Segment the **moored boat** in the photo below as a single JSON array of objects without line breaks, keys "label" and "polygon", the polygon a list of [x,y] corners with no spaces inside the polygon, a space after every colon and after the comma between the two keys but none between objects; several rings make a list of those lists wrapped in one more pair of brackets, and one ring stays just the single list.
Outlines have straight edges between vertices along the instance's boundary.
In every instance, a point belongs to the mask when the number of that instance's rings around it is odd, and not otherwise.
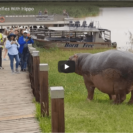
[{"label": "moored boat", "polygon": [[91,48],[107,48],[111,47],[111,31],[107,29],[99,28],[97,28],[94,24],[94,22],[91,22],[87,27],[87,24],[85,20],[82,24],[81,26],[79,21],[76,21],[74,24],[71,20],[68,26],[60,27],[49,27],[48,30],[47,30],[32,32],[31,36],[35,41],[37,46],[42,47],[49,48],[53,47],[64,48],[78,48],[82,49]]}]

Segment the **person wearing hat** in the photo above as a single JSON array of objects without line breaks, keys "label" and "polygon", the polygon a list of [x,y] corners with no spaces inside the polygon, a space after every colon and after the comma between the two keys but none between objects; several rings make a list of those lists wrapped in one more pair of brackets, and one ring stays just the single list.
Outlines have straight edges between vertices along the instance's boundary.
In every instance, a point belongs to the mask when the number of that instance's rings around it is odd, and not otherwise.
[{"label": "person wearing hat", "polygon": [[14,68],[13,65],[14,67],[13,63],[15,58],[16,61],[16,73],[19,73],[18,68],[19,63],[18,52],[19,45],[16,41],[15,39],[16,35],[14,33],[10,33],[8,36],[8,40],[6,41],[6,45],[5,46],[8,51],[8,53],[10,60],[10,65],[12,73],[14,73],[15,71],[14,72]]},{"label": "person wearing hat", "polygon": [[16,40],[18,40],[20,36],[19,31],[19,29],[17,27],[15,30],[14,28],[14,33],[16,36]]},{"label": "person wearing hat", "polygon": [[29,56],[28,45],[29,44],[33,44],[34,43],[33,39],[29,36],[28,37],[28,32],[26,29],[24,32],[23,30],[23,35],[19,38],[18,43],[20,44],[19,53],[21,60],[21,71],[26,71],[27,65],[27,61]]}]

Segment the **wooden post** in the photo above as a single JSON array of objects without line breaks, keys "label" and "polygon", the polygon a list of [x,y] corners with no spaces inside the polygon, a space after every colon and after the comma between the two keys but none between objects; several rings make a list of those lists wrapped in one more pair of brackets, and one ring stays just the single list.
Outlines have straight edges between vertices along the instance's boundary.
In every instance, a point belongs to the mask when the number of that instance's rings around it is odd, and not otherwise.
[{"label": "wooden post", "polygon": [[28,47],[29,49],[30,54],[29,57],[29,65],[28,63],[29,67],[29,71],[28,69],[29,73],[29,76],[31,84],[31,88],[32,88],[34,96],[35,96],[34,83],[34,76],[33,65],[33,61],[32,52],[35,51],[36,51],[36,49],[32,47]]},{"label": "wooden post", "polygon": [[29,53],[28,64],[28,70],[30,74],[30,68],[31,62],[30,64],[31,58],[31,56],[30,49],[34,48],[32,46],[32,44],[28,44],[28,48],[30,55]]},{"label": "wooden post", "polygon": [[32,55],[32,52],[37,50],[35,49],[37,48],[30,47],[29,46],[29,50]]},{"label": "wooden post", "polygon": [[50,87],[51,99],[51,103],[52,101],[51,105],[52,121],[52,132],[63,132],[61,133],[65,132],[65,126],[64,111],[64,88],[62,87]]},{"label": "wooden post", "polygon": [[28,48],[33,46],[32,45],[32,44],[28,44]]},{"label": "wooden post", "polygon": [[41,112],[42,116],[49,116],[49,103],[48,88],[48,64],[40,64],[40,75],[39,73],[40,77],[39,76],[40,80],[40,98],[41,108]]},{"label": "wooden post", "polygon": [[37,102],[40,102],[40,95],[39,92],[40,94],[39,90],[40,92],[39,87],[39,68],[40,60],[39,55],[39,51],[34,51],[32,52],[33,62],[33,71],[34,83],[34,87],[35,97]]}]

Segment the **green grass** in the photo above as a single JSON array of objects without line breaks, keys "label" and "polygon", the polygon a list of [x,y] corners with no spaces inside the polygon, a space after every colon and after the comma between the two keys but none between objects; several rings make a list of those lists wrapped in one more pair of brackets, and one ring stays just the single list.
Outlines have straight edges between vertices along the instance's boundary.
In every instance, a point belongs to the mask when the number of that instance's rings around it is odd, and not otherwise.
[{"label": "green grass", "polygon": [[[87,96],[87,91],[84,84],[83,79],[82,77],[74,73],[70,74],[59,73],[57,69],[57,65],[59,60],[65,60],[69,58],[69,56],[70,56],[76,53],[86,52],[95,53],[103,51],[105,51],[105,49],[93,50],[89,50],[69,51],[65,51],[56,49],[44,50],[46,49],[37,48],[40,52],[40,57],[41,63],[48,63],[49,65],[49,86],[63,86],[65,91],[65,99],[64,97],[65,105],[65,131],[68,132],[133,132],[133,116],[132,114],[133,110],[133,106],[128,105],[126,104],[130,97],[130,93],[126,98],[125,102],[120,105],[113,105],[109,100],[108,95],[101,92],[97,89],[95,91],[94,99],[91,103],[86,100]],[[49,117],[44,117],[46,118],[41,117],[40,110],[40,104],[36,103],[36,107],[37,109],[36,114],[38,121],[39,119],[40,126],[43,132],[51,132],[51,112]],[[50,97],[49,99],[49,103],[51,104]],[[50,109],[51,111],[51,105],[49,105]]]}]

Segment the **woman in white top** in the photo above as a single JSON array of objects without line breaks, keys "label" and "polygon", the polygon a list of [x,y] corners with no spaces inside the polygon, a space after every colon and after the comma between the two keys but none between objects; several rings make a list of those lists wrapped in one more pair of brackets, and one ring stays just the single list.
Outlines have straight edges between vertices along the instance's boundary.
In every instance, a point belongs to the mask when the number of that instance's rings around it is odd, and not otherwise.
[{"label": "woman in white top", "polygon": [[16,62],[16,73],[19,73],[18,68],[19,63],[18,52],[19,45],[15,39],[16,35],[12,33],[8,36],[8,40],[6,42],[6,46],[5,46],[7,50],[8,48],[8,53],[10,60],[10,66],[13,74],[14,72],[14,67],[13,69],[14,64],[13,66],[14,60],[15,58]]}]

